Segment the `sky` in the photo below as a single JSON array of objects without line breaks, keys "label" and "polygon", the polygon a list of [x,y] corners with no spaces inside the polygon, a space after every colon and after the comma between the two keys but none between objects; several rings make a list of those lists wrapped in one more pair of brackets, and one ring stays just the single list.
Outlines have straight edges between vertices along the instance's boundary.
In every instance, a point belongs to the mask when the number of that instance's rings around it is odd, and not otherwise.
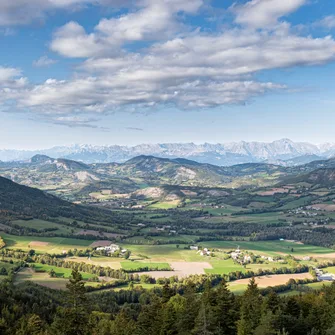
[{"label": "sky", "polygon": [[29,149],[46,148],[58,145],[83,144],[100,145],[181,142],[208,143],[221,143],[235,141],[271,141],[282,138],[315,143],[335,142],[335,0],[77,0],[0,0],[0,148],[15,149]]}]

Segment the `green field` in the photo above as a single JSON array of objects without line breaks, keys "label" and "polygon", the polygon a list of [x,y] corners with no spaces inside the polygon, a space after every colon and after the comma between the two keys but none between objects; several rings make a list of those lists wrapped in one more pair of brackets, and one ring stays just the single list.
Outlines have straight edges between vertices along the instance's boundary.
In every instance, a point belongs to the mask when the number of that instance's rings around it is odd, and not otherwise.
[{"label": "green field", "polygon": [[176,208],[178,206],[179,202],[180,201],[173,201],[169,202],[158,202],[147,207],[150,209],[165,209]]},{"label": "green field", "polygon": [[[276,240],[278,241],[259,241],[255,242],[251,241],[218,241],[202,242],[206,247],[223,249],[228,250],[236,249],[238,245],[241,250],[245,250],[252,251],[255,253],[264,254],[273,256],[283,254],[289,254],[302,256],[315,254],[313,255],[321,254],[334,253],[333,249],[309,245],[299,244],[294,242],[282,241]],[[292,253],[292,247],[294,251]]]},{"label": "green field", "polygon": [[[26,236],[20,236],[12,235],[1,233],[0,237],[1,236],[6,243],[6,247],[19,249],[26,250],[33,249],[38,252],[49,253],[61,253],[65,250],[74,249],[74,248],[81,249],[88,247],[94,241],[87,240],[83,240],[71,238],[55,237],[48,237]],[[44,242],[48,244],[42,245],[36,245],[31,242]]]},{"label": "green field", "polygon": [[[31,269],[29,268],[25,268],[16,274],[14,284],[18,285],[19,284],[26,281],[31,281],[39,285],[47,287],[54,289],[58,289],[65,290],[66,288],[66,284],[70,281],[66,278],[59,277],[51,278],[48,273],[44,272],[44,273],[35,272]],[[100,284],[101,283],[85,281],[85,285],[88,286],[96,286]]]},{"label": "green field", "polygon": [[35,219],[31,220],[17,220],[12,222],[12,223],[20,226],[20,227],[24,227],[38,229],[38,230],[48,228],[57,228],[57,230],[60,226],[60,225],[55,223],[43,220]]},{"label": "green field", "polygon": [[143,256],[147,257],[146,261],[151,260],[149,261],[160,263],[160,262],[181,261],[190,261],[188,262],[197,261],[203,261],[206,259],[195,252],[197,251],[189,250],[190,249],[185,250],[182,244],[177,248],[175,244],[159,245],[142,245],[122,244],[122,247],[130,250],[132,254],[131,258],[134,259],[140,258],[142,260]]},{"label": "green field", "polygon": [[245,267],[235,263],[232,259],[222,260],[218,260],[214,258],[209,261],[213,268],[211,269],[205,269],[205,272],[209,274],[228,274],[231,272],[239,271],[244,273],[249,271],[253,271],[255,272],[260,269],[266,270],[270,270],[274,268],[281,268],[285,267],[287,268],[291,267],[287,264],[284,264],[275,262],[260,264],[247,264]]},{"label": "green field", "polygon": [[144,262],[140,262],[124,261],[126,262],[121,262],[121,265],[122,269],[127,270],[137,270],[137,269],[146,267],[151,268],[157,268],[158,270],[171,269],[170,265],[167,263],[158,263]]},{"label": "green field", "polygon": [[324,273],[328,272],[329,273],[335,274],[335,266],[331,267],[328,267],[323,269]]},{"label": "green field", "polygon": [[[58,267],[44,264],[34,263],[34,268],[36,271],[37,272],[46,272],[48,273],[53,269],[56,274],[57,277],[64,278],[68,278],[71,276],[72,270],[73,269]],[[86,280],[90,279],[95,277],[95,275],[89,273],[81,272],[83,279]]]}]

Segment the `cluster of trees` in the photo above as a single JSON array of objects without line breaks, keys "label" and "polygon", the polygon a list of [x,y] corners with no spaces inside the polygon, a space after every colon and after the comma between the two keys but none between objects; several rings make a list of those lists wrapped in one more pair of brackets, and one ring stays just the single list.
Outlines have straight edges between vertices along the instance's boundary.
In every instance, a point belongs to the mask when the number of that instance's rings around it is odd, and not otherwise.
[{"label": "cluster of trees", "polygon": [[169,266],[165,267],[153,266],[140,266],[140,264],[137,268],[127,269],[122,270],[127,273],[142,272],[159,271],[172,271],[171,267]]},{"label": "cluster of trees", "polygon": [[[242,296],[236,296],[230,292],[224,280],[214,287],[210,281],[206,282],[203,292],[199,296],[191,282],[185,286],[183,292],[177,292],[169,284],[150,290],[137,288],[86,295],[85,287],[80,273],[74,270],[67,286],[67,292],[55,291],[29,283],[14,287],[11,279],[0,282],[0,333],[4,335],[141,335],[205,335],[333,335],[335,331],[335,284],[317,291],[295,296],[280,296],[269,288],[265,295],[258,289],[254,279],[250,280],[248,287]],[[291,286],[298,284],[291,282]]]}]

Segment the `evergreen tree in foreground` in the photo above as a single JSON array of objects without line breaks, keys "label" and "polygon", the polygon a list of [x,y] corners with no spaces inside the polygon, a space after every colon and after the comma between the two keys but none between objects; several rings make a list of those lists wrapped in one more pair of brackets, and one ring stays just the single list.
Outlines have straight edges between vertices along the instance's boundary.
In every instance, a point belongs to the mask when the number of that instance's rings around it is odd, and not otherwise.
[{"label": "evergreen tree in foreground", "polygon": [[68,290],[68,297],[66,307],[59,307],[52,327],[55,333],[61,335],[86,335],[90,334],[89,329],[89,315],[87,309],[84,283],[82,279],[82,275],[77,270],[73,270],[69,282],[66,286]]},{"label": "evergreen tree in foreground", "polygon": [[253,335],[255,330],[260,323],[261,315],[261,307],[262,299],[258,288],[254,278],[252,278],[249,283],[247,289],[243,295],[242,299],[241,312],[241,316],[238,322],[238,330],[237,335]]}]

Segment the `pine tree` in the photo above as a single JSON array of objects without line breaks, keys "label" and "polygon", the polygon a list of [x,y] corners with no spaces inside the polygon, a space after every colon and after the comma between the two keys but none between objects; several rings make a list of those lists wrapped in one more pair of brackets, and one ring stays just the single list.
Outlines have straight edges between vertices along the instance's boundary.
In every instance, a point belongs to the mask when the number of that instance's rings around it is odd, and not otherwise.
[{"label": "pine tree", "polygon": [[278,333],[277,332],[274,327],[274,325],[276,318],[270,310],[261,317],[261,319],[259,326],[255,329],[254,335],[275,335]]},{"label": "pine tree", "polygon": [[174,335],[178,334],[177,325],[177,315],[173,305],[169,303],[168,303],[163,307],[162,318],[162,322],[161,326],[160,335]]},{"label": "pine tree", "polygon": [[215,334],[220,335],[231,335],[236,334],[236,320],[237,312],[235,308],[235,301],[233,294],[229,291],[228,286],[225,280],[223,280],[220,285],[220,286],[216,292],[216,306],[214,310],[214,316],[215,320],[216,328]]},{"label": "pine tree", "polygon": [[263,311],[271,311],[272,313],[276,313],[280,308],[280,299],[278,295],[272,290],[266,295],[266,296],[263,302],[263,306],[262,307]]},{"label": "pine tree", "polygon": [[138,318],[136,331],[135,334],[140,335],[144,334],[149,335],[155,335],[159,334],[162,322],[161,311],[161,303],[158,297],[153,294],[150,298],[150,304],[142,306],[141,312]]},{"label": "pine tree", "polygon": [[[184,298],[183,303],[186,307],[179,310],[178,313],[178,334],[189,335],[191,330],[194,329],[195,324],[195,320],[198,315],[199,311],[199,307],[201,303],[199,297],[195,293],[195,287],[193,283],[189,282],[186,286],[185,291],[183,298]],[[172,301],[175,297],[171,298]]]},{"label": "pine tree", "polygon": [[42,319],[37,315],[33,314],[33,315],[21,318],[20,323],[21,323],[20,330],[16,331],[16,335],[41,335],[44,333],[43,330],[44,327]]},{"label": "pine tree", "polygon": [[69,282],[66,286],[68,290],[68,295],[67,308],[59,307],[57,313],[55,320],[52,326],[56,334],[63,335],[85,335],[89,334],[89,325],[88,320],[89,320],[86,303],[85,290],[84,283],[81,275],[78,270],[73,270]]},{"label": "pine tree", "polygon": [[208,305],[207,307],[204,302],[201,305],[198,315],[195,321],[195,327],[192,333],[192,334],[197,335],[212,335],[213,333],[211,330],[212,326],[213,326],[210,321],[211,317],[212,316],[208,316],[212,313]]},{"label": "pine tree", "polygon": [[135,322],[128,316],[124,310],[121,310],[121,312],[117,314],[116,318],[115,319],[112,323],[110,331],[110,335],[133,335],[135,330]]},{"label": "pine tree", "polygon": [[241,309],[241,316],[238,322],[238,335],[252,335],[254,331],[259,324],[261,316],[261,305],[262,301],[259,290],[256,283],[254,278],[252,278],[249,283],[247,289],[243,295]]}]

